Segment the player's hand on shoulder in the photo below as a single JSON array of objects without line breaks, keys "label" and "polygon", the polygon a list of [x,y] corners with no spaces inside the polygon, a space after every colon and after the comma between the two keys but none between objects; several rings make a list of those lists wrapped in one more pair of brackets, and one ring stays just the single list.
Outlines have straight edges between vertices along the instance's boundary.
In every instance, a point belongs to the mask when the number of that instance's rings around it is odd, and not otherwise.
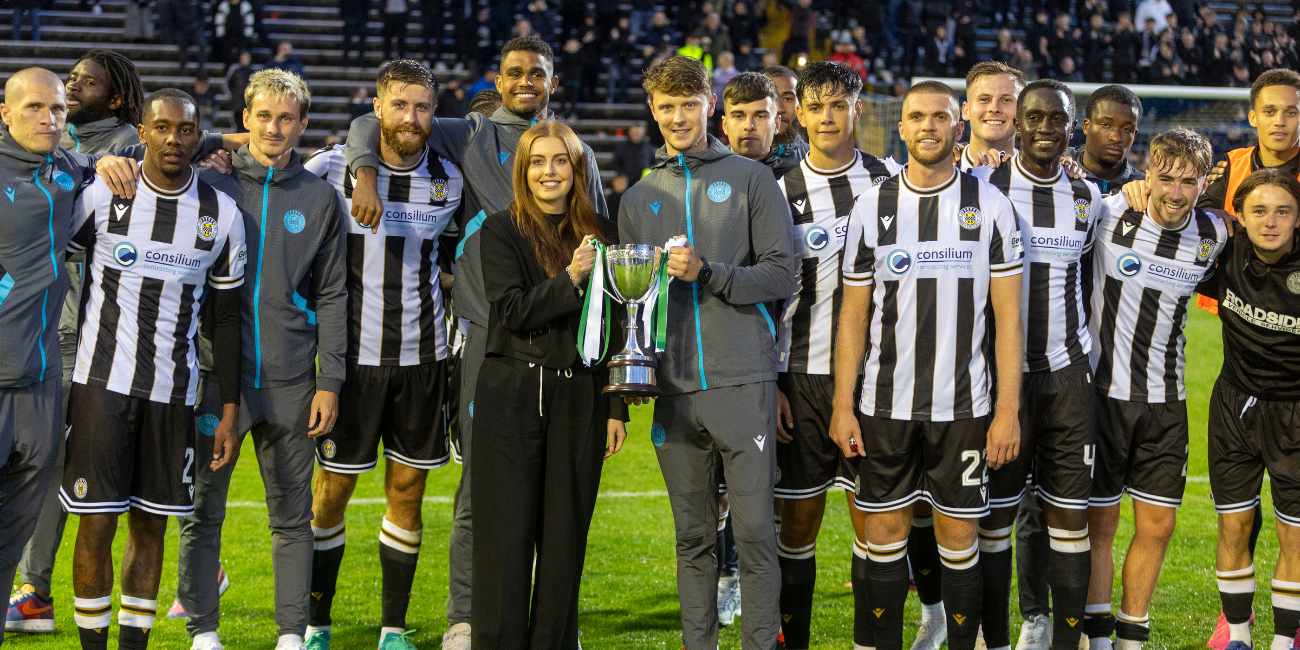
[{"label": "player's hand on shoulder", "polygon": [[1020,442],[1020,431],[1018,413],[995,413],[987,434],[986,457],[988,467],[995,470],[1014,461],[1018,457]]},{"label": "player's hand on shoulder", "polygon": [[1062,157],[1061,164],[1066,176],[1073,180],[1084,180],[1086,176],[1085,172],[1080,163],[1069,156]]},{"label": "player's hand on shoulder", "polygon": [[129,199],[134,197],[139,171],[138,163],[133,159],[117,156],[107,155],[98,159],[96,163],[96,174],[105,181],[114,195],[124,198]]},{"label": "player's hand on shoulder", "polygon": [[1006,153],[993,148],[983,151],[975,151],[973,155],[976,160],[980,163],[980,166],[987,167],[991,169],[997,169],[1007,158]]},{"label": "player's hand on shoulder", "polygon": [[1203,208],[1206,212],[1218,217],[1224,222],[1229,237],[1233,236],[1236,228],[1239,224],[1237,217],[1221,209],[1209,208]]},{"label": "player's hand on shoulder", "polygon": [[1218,162],[1209,173],[1207,178],[1208,182],[1214,182],[1223,176],[1228,172],[1229,164],[1226,159]]},{"label": "player's hand on shoulder", "polygon": [[1122,191],[1125,198],[1130,209],[1137,212],[1145,212],[1147,207],[1150,189],[1148,181],[1143,179],[1132,181],[1124,185]]},{"label": "player's hand on shoulder", "polygon": [[233,171],[232,158],[230,152],[223,150],[219,150],[204,158],[198,163],[198,167],[208,169],[212,169],[224,175],[230,175]]},{"label": "player's hand on shoulder", "polygon": [[352,197],[352,205],[351,214],[361,226],[371,228],[372,232],[376,234],[383,210],[383,204],[378,192],[377,183],[377,173],[375,169],[370,167],[362,167],[357,169]]}]

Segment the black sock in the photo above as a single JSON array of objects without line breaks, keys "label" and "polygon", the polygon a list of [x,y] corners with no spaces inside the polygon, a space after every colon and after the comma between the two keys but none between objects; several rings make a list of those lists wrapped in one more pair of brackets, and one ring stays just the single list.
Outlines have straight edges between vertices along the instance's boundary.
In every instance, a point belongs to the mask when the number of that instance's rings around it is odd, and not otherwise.
[{"label": "black sock", "polygon": [[309,606],[308,624],[315,627],[331,626],[331,608],[341,564],[344,555],[346,538],[345,521],[329,529],[311,527],[315,536]]},{"label": "black sock", "polygon": [[942,593],[941,589],[942,575],[940,559],[934,530],[932,516],[923,519],[913,518],[908,543],[908,557],[914,582],[919,600],[924,605],[933,605],[942,601]]},{"label": "black sock", "polygon": [[1012,525],[1004,528],[990,530],[982,527],[978,528],[979,546],[979,563],[981,567],[983,582],[981,621],[985,643],[990,650],[1010,647],[1009,601],[1013,571],[1012,537],[1014,531]]},{"label": "black sock", "polygon": [[950,650],[974,650],[981,619],[983,590],[983,578],[978,544],[965,550],[955,551],[939,547],[942,564],[943,581],[942,590],[947,618],[948,644]]},{"label": "black sock", "polygon": [[415,576],[422,534],[422,530],[408,531],[400,528],[385,518],[382,523],[379,551],[382,577],[381,600],[381,627],[405,629],[406,614],[409,606],[410,594]]},{"label": "black sock", "polygon": [[816,580],[816,567],[815,548],[799,554],[807,556],[797,559],[781,555],[782,549],[778,546],[778,558],[781,575],[780,610],[781,616],[781,629],[784,635],[785,647],[791,650],[807,650],[809,646],[811,614]]},{"label": "black sock", "polygon": [[1115,633],[1116,621],[1111,612],[1111,603],[1091,604],[1085,606],[1085,615],[1083,633],[1091,639],[1109,638]]},{"label": "black sock", "polygon": [[1274,618],[1275,635],[1282,636],[1293,639],[1296,635],[1297,627],[1300,623],[1300,583],[1283,581],[1275,579],[1271,583]]},{"label": "black sock", "polygon": [[1252,604],[1255,592],[1255,581],[1253,564],[1245,569],[1233,571],[1216,571],[1216,579],[1222,606],[1222,610],[1226,620],[1230,624],[1239,624],[1248,622],[1253,610]]},{"label": "black sock", "polygon": [[1115,628],[1117,640],[1135,641],[1143,643],[1149,640],[1149,614],[1139,617],[1128,615],[1121,609],[1117,614]]},{"label": "black sock", "polygon": [[1085,617],[1087,594],[1091,573],[1091,553],[1087,527],[1079,531],[1049,528],[1048,572],[1053,604],[1053,650],[1075,650],[1078,645]]},{"label": "black sock", "polygon": [[109,631],[108,627],[98,628],[86,628],[78,627],[81,646],[83,650],[107,650],[108,646],[108,635]]},{"label": "black sock", "polygon": [[150,628],[142,628],[125,625],[119,625],[119,650],[146,650],[148,646],[150,634]]},{"label": "black sock", "polygon": [[875,647],[874,618],[872,613],[870,580],[868,576],[868,563],[866,546],[858,542],[855,537],[853,556],[851,566],[852,589],[854,598],[854,619],[853,636],[855,646],[870,647]]},{"label": "black sock", "polygon": [[886,545],[868,544],[866,568],[868,583],[871,592],[869,616],[873,629],[876,650],[901,650],[904,619],[904,609],[908,588],[907,541]]}]

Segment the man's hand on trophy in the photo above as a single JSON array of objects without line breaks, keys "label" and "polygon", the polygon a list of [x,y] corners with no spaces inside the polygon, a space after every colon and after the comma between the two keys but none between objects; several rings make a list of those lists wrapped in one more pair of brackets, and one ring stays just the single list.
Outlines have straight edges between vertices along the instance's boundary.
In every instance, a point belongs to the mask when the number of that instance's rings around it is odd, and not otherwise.
[{"label": "man's hand on trophy", "polygon": [[581,245],[575,249],[568,272],[575,285],[581,285],[587,278],[593,268],[595,259],[595,246],[591,243],[595,238],[593,234],[584,237]]},{"label": "man's hand on trophy", "polygon": [[651,404],[655,398],[653,397],[636,396],[634,397],[624,397],[625,404],[632,405],[636,405]]},{"label": "man's hand on trophy", "polygon": [[[692,246],[687,242],[684,246],[670,248],[667,266],[667,271],[670,276],[688,282],[695,282],[704,263],[696,254]],[[677,237],[685,238],[684,234]]]}]

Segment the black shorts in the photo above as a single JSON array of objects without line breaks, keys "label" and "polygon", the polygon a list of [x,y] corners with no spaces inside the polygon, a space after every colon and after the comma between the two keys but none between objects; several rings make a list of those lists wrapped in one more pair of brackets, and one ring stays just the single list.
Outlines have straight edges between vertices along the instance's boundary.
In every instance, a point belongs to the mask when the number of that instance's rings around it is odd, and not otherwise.
[{"label": "black shorts", "polygon": [[862,431],[861,442],[866,455],[858,458],[855,488],[855,504],[860,510],[876,513],[894,511],[923,499],[944,515],[956,518],[977,518],[988,514],[986,459],[986,445],[989,416],[949,422],[903,421],[859,414],[859,421]]},{"label": "black shorts", "polygon": [[69,410],[71,431],[66,441],[65,467],[59,497],[64,509],[73,514],[120,514],[132,508],[164,516],[189,516],[194,514],[194,489],[196,454],[196,419],[194,407],[182,404],[166,404],[120,394],[106,389],[74,383],[71,389]]},{"label": "black shorts", "polygon": [[1018,505],[1027,488],[1031,489],[1045,502],[1064,509],[1086,509],[1091,495],[1095,447],[1095,392],[1091,383],[1091,369],[1085,361],[1054,372],[1023,373],[1020,415],[1020,453],[1015,461],[996,470],[989,469],[989,500],[991,509]]},{"label": "black shorts", "polygon": [[1155,505],[1173,508],[1180,507],[1185,488],[1188,454],[1188,419],[1185,401],[1154,403],[1124,401],[1098,394],[1095,398],[1097,437],[1092,495],[1089,501],[1090,506],[1109,506],[1118,504],[1126,491],[1133,499]]},{"label": "black shorts", "polygon": [[428,470],[446,465],[450,459],[446,426],[447,362],[442,360],[413,366],[361,366],[349,363],[339,402],[339,416],[335,428],[328,436],[317,439],[317,462],[323,469],[342,474],[360,474],[374,469],[378,462],[378,446],[382,440],[385,458],[413,468]]},{"label": "black shorts", "polygon": [[1263,473],[1266,469],[1270,479],[1273,505],[1277,519],[1291,526],[1300,526],[1300,402],[1272,402],[1260,400],[1234,388],[1220,378],[1214,386],[1209,409],[1208,436],[1209,475],[1216,511],[1221,514],[1249,511],[1259,504]]},{"label": "black shorts", "polygon": [[835,484],[851,491],[854,486],[854,466],[828,435],[834,395],[834,377],[830,375],[819,375],[796,373],[781,373],[778,377],[778,386],[788,399],[795,427],[790,431],[793,441],[776,445],[777,462],[775,496],[788,499],[803,499],[823,494]]}]

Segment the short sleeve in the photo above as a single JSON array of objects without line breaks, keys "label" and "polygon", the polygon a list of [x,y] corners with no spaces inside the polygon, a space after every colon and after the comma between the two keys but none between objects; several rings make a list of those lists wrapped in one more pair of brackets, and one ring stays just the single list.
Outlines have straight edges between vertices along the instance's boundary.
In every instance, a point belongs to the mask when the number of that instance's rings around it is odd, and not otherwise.
[{"label": "short sleeve", "polygon": [[990,271],[991,277],[1005,277],[1020,274],[1022,271],[1024,252],[1021,232],[1019,226],[1019,221],[1009,200],[997,190],[993,189],[995,200],[991,202],[994,207],[994,227],[990,235],[989,250]]},{"label": "short sleeve", "polygon": [[70,231],[69,250],[79,252],[91,247],[95,238],[95,208],[98,189],[102,187],[102,182],[97,181],[88,187],[78,195],[74,203]]},{"label": "short sleeve", "polygon": [[874,282],[874,239],[867,236],[865,224],[870,222],[874,223],[874,216],[868,214],[867,204],[875,204],[869,197],[875,194],[870,192],[858,201],[850,214],[844,247],[844,254],[842,270],[843,282],[845,286],[872,286]]},{"label": "short sleeve", "polygon": [[222,210],[230,215],[228,220],[229,225],[225,243],[217,259],[208,272],[208,283],[214,289],[230,289],[242,286],[244,279],[244,270],[247,259],[247,248],[243,220],[233,200],[222,199]]},{"label": "short sleeve", "polygon": [[1109,217],[1110,211],[1109,205],[1094,184],[1090,183],[1094,196],[1091,206],[1092,213],[1082,252],[1086,253],[1092,250],[1096,235],[1100,230]]}]

